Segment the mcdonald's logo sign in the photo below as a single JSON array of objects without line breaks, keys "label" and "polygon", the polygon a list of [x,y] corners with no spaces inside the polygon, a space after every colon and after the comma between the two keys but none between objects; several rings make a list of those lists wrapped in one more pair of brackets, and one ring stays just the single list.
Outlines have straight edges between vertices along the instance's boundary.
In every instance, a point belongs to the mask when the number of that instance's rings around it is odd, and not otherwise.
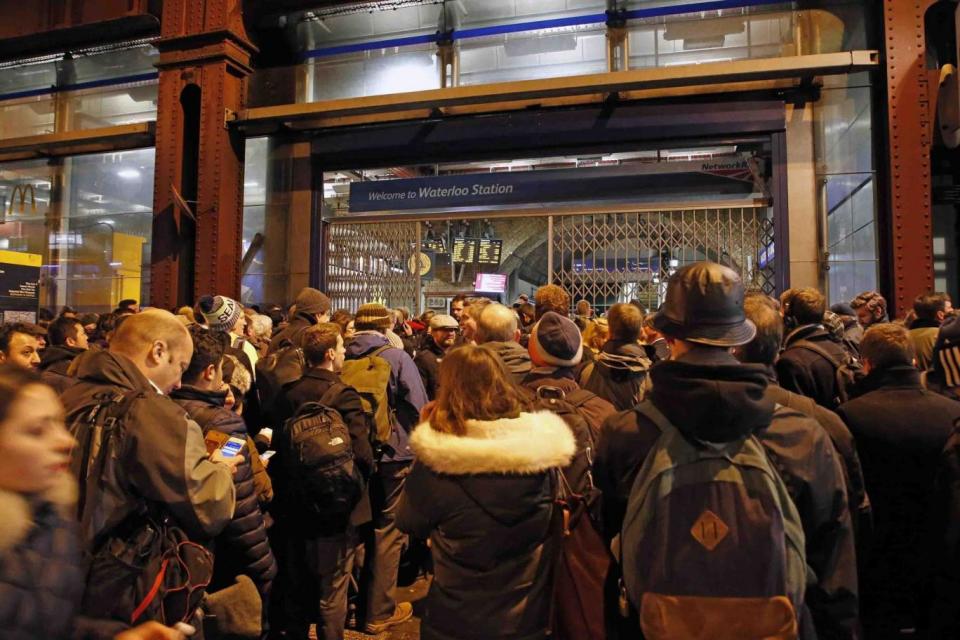
[{"label": "mcdonald's logo sign", "polygon": [[19,194],[19,210],[17,213],[22,214],[26,213],[26,197],[29,192],[30,199],[30,209],[31,213],[36,213],[36,205],[35,190],[33,184],[17,184],[14,188],[11,194],[8,210],[8,214],[14,214],[14,206]]}]

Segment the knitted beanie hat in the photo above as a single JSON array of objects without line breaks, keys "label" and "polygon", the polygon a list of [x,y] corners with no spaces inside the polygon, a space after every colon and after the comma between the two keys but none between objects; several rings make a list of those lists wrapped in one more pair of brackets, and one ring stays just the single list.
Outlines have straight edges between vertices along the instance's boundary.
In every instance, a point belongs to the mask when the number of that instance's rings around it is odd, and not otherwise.
[{"label": "knitted beanie hat", "polygon": [[241,306],[233,299],[223,296],[213,296],[205,295],[200,298],[198,305],[206,323],[211,330],[217,330],[227,332],[231,331],[243,312]]},{"label": "knitted beanie hat", "polygon": [[323,314],[331,310],[331,302],[328,296],[316,289],[308,287],[304,287],[298,294],[294,302],[297,312],[308,315]]},{"label": "knitted beanie hat", "polygon": [[544,314],[540,320],[532,329],[529,344],[529,350],[531,358],[535,365],[561,367],[571,367],[577,365],[582,359],[583,349],[581,333],[575,323],[557,313],[551,311]]},{"label": "knitted beanie hat", "polygon": [[356,331],[373,330],[384,331],[392,327],[393,323],[393,317],[391,313],[383,304],[375,303],[369,303],[361,306],[358,310],[355,319],[355,327]]}]

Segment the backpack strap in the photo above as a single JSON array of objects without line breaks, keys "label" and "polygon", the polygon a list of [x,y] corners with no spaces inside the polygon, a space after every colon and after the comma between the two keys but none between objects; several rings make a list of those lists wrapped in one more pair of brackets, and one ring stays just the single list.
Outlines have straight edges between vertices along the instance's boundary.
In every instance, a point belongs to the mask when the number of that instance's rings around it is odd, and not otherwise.
[{"label": "backpack strap", "polygon": [[806,340],[801,340],[789,345],[792,347],[803,349],[817,354],[824,358],[832,365],[834,369],[838,369],[844,364],[840,362],[831,354],[821,346],[813,342]]},{"label": "backpack strap", "polygon": [[565,400],[572,405],[575,409],[579,409],[585,405],[585,404],[598,396],[590,391],[583,389],[578,389],[568,394],[565,394]]},{"label": "backpack strap", "polygon": [[388,344],[380,347],[369,353],[364,357],[378,357],[385,352],[390,349],[395,348]]},{"label": "backpack strap", "polygon": [[633,411],[646,418],[655,425],[662,434],[676,429],[666,416],[648,399],[646,399],[635,406]]},{"label": "backpack strap", "polygon": [[346,389],[350,387],[342,382],[334,382],[323,394],[317,402],[325,406],[332,408],[332,401]]}]

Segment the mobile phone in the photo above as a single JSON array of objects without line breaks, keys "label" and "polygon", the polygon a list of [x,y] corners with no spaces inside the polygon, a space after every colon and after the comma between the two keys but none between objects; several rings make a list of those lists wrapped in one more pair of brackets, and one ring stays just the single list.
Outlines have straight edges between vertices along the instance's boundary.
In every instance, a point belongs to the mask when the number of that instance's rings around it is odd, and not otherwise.
[{"label": "mobile phone", "polygon": [[274,450],[266,450],[261,455],[261,460],[265,463],[269,461],[277,452]]},{"label": "mobile phone", "polygon": [[237,456],[246,444],[246,440],[236,437],[232,437],[219,449],[224,458],[229,458]]}]

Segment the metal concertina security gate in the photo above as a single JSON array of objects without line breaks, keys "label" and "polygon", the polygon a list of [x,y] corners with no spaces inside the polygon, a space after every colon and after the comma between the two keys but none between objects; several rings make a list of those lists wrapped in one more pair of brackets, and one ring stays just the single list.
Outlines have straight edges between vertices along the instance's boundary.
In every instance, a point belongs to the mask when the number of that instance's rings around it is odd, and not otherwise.
[{"label": "metal concertina security gate", "polygon": [[[600,314],[615,302],[638,300],[648,308],[657,309],[665,294],[667,278],[676,268],[705,258],[729,266],[739,273],[748,287],[770,294],[775,293],[774,226],[771,209],[765,205],[610,213],[589,213],[548,216],[548,281],[565,286],[574,301],[586,298]],[[421,223],[404,221],[361,221],[334,218],[329,227],[326,251],[327,269],[326,287],[335,309],[344,308],[354,312],[365,302],[380,302],[390,307],[404,306],[416,313],[420,313],[422,284],[417,271],[410,268],[411,259],[420,252]]]}]

